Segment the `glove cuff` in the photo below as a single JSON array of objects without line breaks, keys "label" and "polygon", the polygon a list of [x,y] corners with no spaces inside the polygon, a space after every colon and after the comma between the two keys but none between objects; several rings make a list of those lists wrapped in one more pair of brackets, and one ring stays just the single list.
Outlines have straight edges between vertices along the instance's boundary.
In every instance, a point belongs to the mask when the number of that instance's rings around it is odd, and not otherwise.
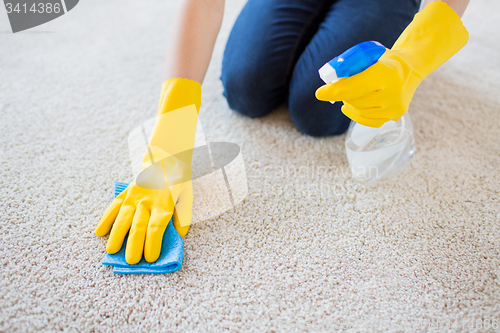
[{"label": "glove cuff", "polygon": [[182,78],[173,78],[163,82],[161,90],[161,94],[158,111],[158,115],[159,115],[187,106],[194,104],[198,113],[201,105],[201,84],[198,82],[193,80]]},{"label": "glove cuff", "polygon": [[391,50],[395,52],[404,59],[413,70],[423,79],[444,63],[468,43],[468,33],[457,13],[447,4],[441,1],[432,1],[420,12],[416,14],[413,20],[403,32],[395,43]]}]

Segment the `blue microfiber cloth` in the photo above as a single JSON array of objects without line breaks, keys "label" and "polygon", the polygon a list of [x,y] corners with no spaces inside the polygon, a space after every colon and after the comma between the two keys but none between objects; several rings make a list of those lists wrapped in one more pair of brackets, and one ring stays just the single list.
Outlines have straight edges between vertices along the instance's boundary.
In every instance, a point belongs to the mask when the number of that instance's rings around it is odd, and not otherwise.
[{"label": "blue microfiber cloth", "polygon": [[[138,264],[132,265],[127,264],[125,257],[125,251],[127,242],[128,234],[127,235],[120,251],[115,254],[106,254],[102,261],[102,265],[110,265],[114,266],[113,273],[120,274],[158,274],[171,273],[179,270],[182,266],[184,248],[184,244],[182,239],[174,227],[171,219],[165,231],[162,242],[162,246],[159,259],[153,263],[148,263],[143,257]],[[121,193],[128,185],[127,183],[119,182],[115,182],[114,187],[114,193],[115,197]]]}]

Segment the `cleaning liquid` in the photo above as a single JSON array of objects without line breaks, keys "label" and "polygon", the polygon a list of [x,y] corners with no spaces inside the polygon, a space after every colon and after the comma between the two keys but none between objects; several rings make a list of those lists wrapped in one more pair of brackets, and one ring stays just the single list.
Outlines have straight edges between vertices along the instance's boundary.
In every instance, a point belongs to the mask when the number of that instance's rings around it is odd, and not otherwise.
[{"label": "cleaning liquid", "polygon": [[[399,121],[388,121],[379,128],[368,127],[352,121],[347,132],[345,145],[347,158],[353,177],[361,181],[371,181],[393,177],[399,174],[411,161],[415,153],[415,144],[410,117],[407,112]],[[319,75],[325,83],[332,83],[344,77],[349,77],[363,71],[378,61],[386,49],[382,44],[372,41],[357,44],[324,65],[319,71]]]},{"label": "cleaning liquid", "polygon": [[415,143],[410,119],[408,115],[404,115],[399,121],[389,121],[379,128],[367,127],[352,121],[347,133],[345,145],[347,158],[353,175],[357,179],[363,181],[375,180],[393,177],[399,174],[410,162],[415,152]]}]

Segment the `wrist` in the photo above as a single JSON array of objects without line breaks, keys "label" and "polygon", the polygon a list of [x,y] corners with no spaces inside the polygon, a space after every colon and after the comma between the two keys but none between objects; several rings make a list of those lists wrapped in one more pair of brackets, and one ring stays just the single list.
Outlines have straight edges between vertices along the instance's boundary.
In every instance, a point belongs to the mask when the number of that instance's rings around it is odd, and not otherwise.
[{"label": "wrist", "polygon": [[184,78],[173,78],[167,80],[162,83],[161,93],[158,111],[158,115],[164,114],[171,111],[194,104],[198,113],[201,105],[201,84],[196,81]]},{"label": "wrist", "polygon": [[420,12],[416,14],[413,20],[403,32],[395,43],[391,50],[397,54],[423,79],[444,63],[466,45],[468,40],[468,33],[457,13],[447,4],[441,1],[434,1],[429,4]]}]

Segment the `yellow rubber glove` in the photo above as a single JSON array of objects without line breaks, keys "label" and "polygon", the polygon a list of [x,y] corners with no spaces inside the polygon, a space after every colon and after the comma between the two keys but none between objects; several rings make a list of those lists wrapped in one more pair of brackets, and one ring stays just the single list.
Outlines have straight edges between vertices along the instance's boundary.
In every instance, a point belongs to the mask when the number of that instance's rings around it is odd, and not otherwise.
[{"label": "yellow rubber glove", "polygon": [[320,87],[316,92],[316,97],[323,101],[344,101],[342,112],[357,123],[372,127],[379,127],[389,120],[399,120],[407,111],[415,91],[422,80],[450,58],[468,43],[468,33],[462,23],[460,18],[450,6],[440,1],[433,1],[417,14],[398,39],[392,48],[387,50],[381,57],[378,62],[359,74]]},{"label": "yellow rubber glove", "polygon": [[184,79],[170,79],[163,83],[157,119],[143,163],[143,171],[120,195],[115,198],[102,217],[95,231],[97,236],[104,236],[111,230],[106,250],[111,254],[119,252],[128,231],[129,233],[125,257],[128,264],[136,264],[141,260],[143,253],[147,262],[155,262],[160,254],[163,234],[171,218],[174,226],[182,237],[187,233],[191,221],[193,196],[190,169],[198,113],[201,103],[201,85],[195,81]]}]

